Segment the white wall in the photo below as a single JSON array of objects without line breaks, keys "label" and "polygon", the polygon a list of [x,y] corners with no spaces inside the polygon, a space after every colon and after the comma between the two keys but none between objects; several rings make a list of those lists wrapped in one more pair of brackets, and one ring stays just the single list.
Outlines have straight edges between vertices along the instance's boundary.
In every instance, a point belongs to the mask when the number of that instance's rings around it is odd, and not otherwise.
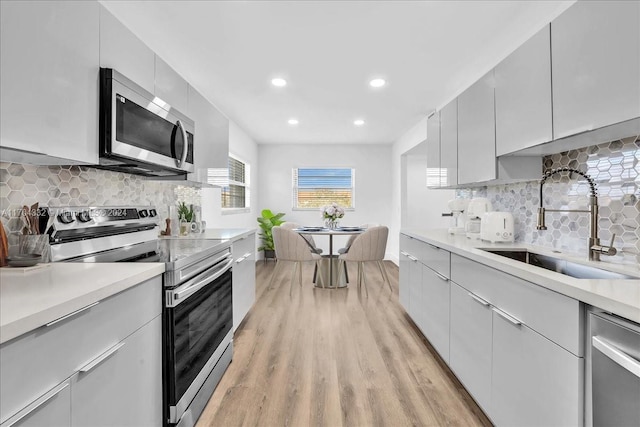
[{"label": "white wall", "polygon": [[221,210],[221,195],[219,188],[204,188],[201,190],[202,202],[202,212],[203,218],[207,223],[207,228],[257,228],[256,216],[259,211],[257,207],[258,203],[258,174],[259,170],[258,151],[258,145],[239,127],[232,121],[229,122],[229,152],[237,156],[242,160],[249,163],[251,176],[250,179],[250,208],[249,212],[229,214],[223,214]]},{"label": "white wall", "polygon": [[[442,228],[447,226],[448,222],[441,217],[441,213],[445,211],[447,205],[442,203],[454,197],[454,190],[438,190],[426,189],[426,177],[418,178],[421,173],[421,162],[426,168],[426,154],[422,155],[422,150],[415,148],[427,139],[427,118],[425,117],[392,144],[391,165],[391,174],[392,196],[391,203],[393,211],[391,218],[389,239],[387,247],[387,253],[394,262],[398,263],[399,249],[399,234],[402,228],[417,226],[424,228]],[[423,189],[421,182],[425,185]],[[412,150],[416,154],[411,154]]]},{"label": "white wall", "polygon": [[[355,168],[355,210],[346,212],[345,216],[341,221],[341,225],[356,225],[373,222],[388,225],[392,222],[393,209],[392,205],[391,184],[392,174],[390,169],[391,147],[386,145],[281,145],[261,144],[259,148],[259,167],[258,182],[259,204],[255,212],[259,215],[262,209],[268,208],[275,212],[284,212],[286,220],[304,225],[322,225],[323,221],[319,210],[315,211],[292,210],[292,169],[298,167],[346,167]],[[316,242],[326,253],[328,249],[328,238],[316,237]],[[342,245],[346,239],[335,238],[334,250]]]}]

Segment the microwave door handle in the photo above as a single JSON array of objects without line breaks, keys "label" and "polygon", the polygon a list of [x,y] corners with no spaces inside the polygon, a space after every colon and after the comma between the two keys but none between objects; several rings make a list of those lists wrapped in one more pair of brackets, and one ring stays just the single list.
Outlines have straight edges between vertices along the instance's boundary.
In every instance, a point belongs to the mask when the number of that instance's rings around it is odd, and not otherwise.
[{"label": "microwave door handle", "polygon": [[181,121],[182,120],[177,120],[176,124],[180,128],[183,138],[183,143],[184,141],[181,157],[179,161],[178,166],[180,168],[182,168],[186,161],[187,156],[188,152],[188,142],[187,133],[185,128]]}]

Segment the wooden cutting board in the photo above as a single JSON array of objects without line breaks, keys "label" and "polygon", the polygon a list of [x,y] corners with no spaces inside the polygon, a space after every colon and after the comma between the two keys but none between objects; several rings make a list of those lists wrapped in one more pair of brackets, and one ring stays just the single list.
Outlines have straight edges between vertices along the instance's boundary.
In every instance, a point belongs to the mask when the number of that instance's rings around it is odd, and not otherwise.
[{"label": "wooden cutting board", "polygon": [[4,229],[2,222],[0,220],[0,267],[3,267],[7,265],[7,260],[9,247],[8,244],[7,236]]}]

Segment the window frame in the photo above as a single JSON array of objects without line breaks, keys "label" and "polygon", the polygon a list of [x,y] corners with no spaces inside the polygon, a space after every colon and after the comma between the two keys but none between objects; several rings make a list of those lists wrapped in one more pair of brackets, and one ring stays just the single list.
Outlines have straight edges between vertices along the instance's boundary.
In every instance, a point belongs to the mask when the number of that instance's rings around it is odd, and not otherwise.
[{"label": "window frame", "polygon": [[245,187],[245,207],[223,207],[223,194],[224,188],[221,188],[221,214],[224,215],[242,213],[247,213],[251,211],[251,205],[250,201],[251,193],[251,164],[243,159],[243,158],[232,153],[228,153],[228,157],[237,161],[243,164],[245,169],[245,183],[230,180],[230,171],[228,167],[228,185],[235,185]]},{"label": "window frame", "polygon": [[342,206],[344,210],[350,212],[355,211],[356,207],[356,168],[349,166],[299,166],[292,168],[292,174],[291,178],[292,186],[291,191],[292,211],[317,211],[321,209],[321,207],[310,207],[306,208],[297,206],[297,194],[299,190],[297,177],[299,169],[350,169],[351,173],[351,206],[349,207]]}]

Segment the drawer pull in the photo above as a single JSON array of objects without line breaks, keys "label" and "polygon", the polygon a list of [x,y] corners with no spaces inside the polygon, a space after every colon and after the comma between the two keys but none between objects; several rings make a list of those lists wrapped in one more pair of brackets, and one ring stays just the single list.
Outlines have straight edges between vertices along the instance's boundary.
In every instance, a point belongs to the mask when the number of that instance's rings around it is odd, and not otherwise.
[{"label": "drawer pull", "polygon": [[437,277],[444,281],[448,282],[450,280],[447,277],[437,272],[434,272]]},{"label": "drawer pull", "polygon": [[240,263],[242,262],[251,256],[252,253],[250,252],[248,252],[236,260],[236,263]]},{"label": "drawer pull", "polygon": [[492,310],[497,314],[502,317],[509,322],[516,326],[521,326],[522,322],[516,318],[492,306]]},{"label": "drawer pull", "polygon": [[490,305],[491,304],[487,301],[483,299],[472,293],[468,293],[469,296],[477,302],[484,306],[489,307]]},{"label": "drawer pull", "polygon": [[85,365],[79,369],[79,372],[86,373],[90,371],[105,360],[117,352],[121,348],[125,345],[125,342],[120,342],[106,351],[102,354]]},{"label": "drawer pull", "polygon": [[410,254],[404,251],[401,251],[400,254],[404,256],[407,256],[408,258],[409,255]]},{"label": "drawer pull", "polygon": [[57,395],[65,389],[70,385],[68,380],[61,384],[60,384],[51,390],[41,397],[8,420],[6,423],[2,424],[2,427],[11,427],[46,403]]},{"label": "drawer pull", "polygon": [[409,254],[407,254],[407,256],[411,261],[416,262],[419,260],[415,257]]},{"label": "drawer pull", "polygon": [[67,319],[74,316],[95,306],[99,304],[100,302],[101,301],[97,301],[80,309],[68,314],[50,322],[44,325],[48,327]]}]

